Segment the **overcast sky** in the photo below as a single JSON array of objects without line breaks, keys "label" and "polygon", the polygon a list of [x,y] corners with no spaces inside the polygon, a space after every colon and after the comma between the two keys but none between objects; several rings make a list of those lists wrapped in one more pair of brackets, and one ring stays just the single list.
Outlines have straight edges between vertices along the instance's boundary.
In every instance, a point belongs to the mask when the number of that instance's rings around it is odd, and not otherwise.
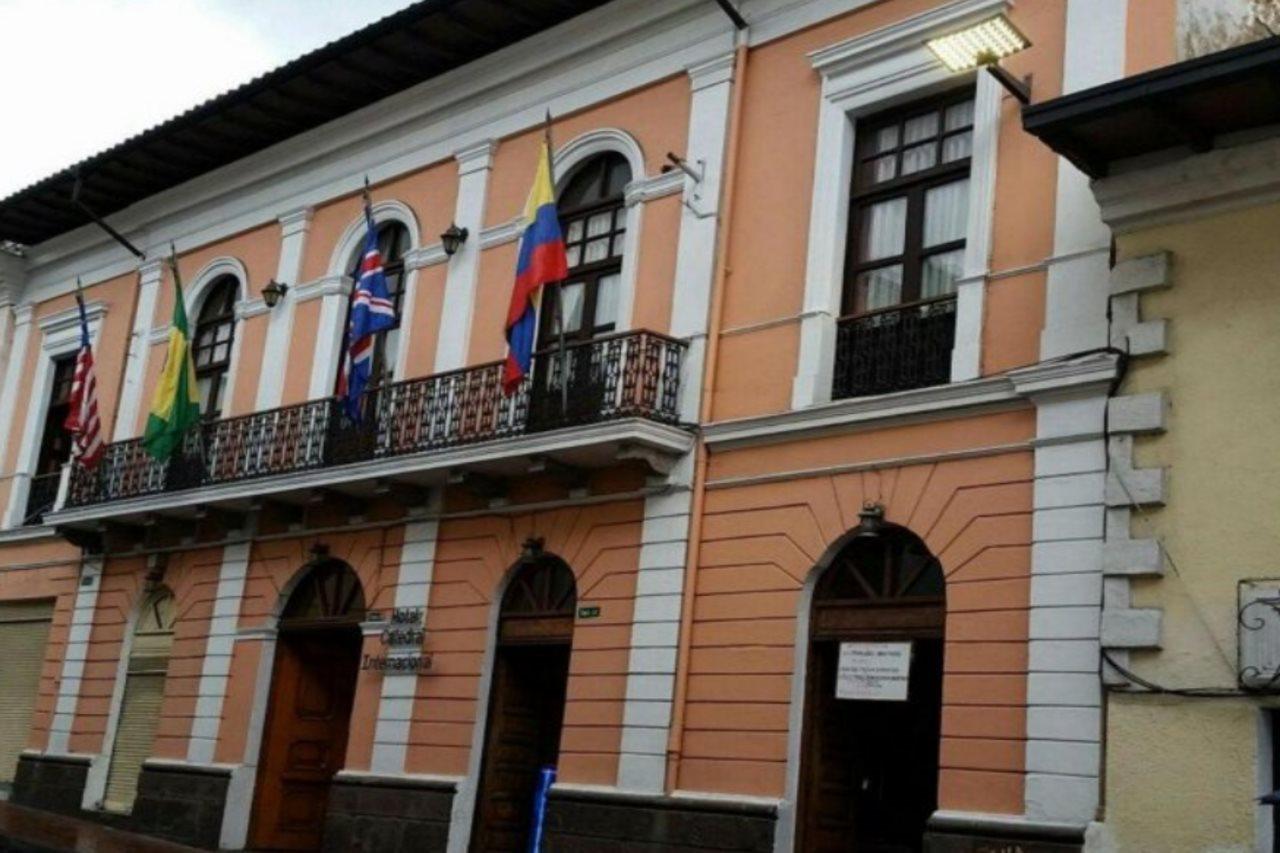
[{"label": "overcast sky", "polygon": [[411,0],[0,0],[0,133],[0,198],[338,37],[410,4]]}]

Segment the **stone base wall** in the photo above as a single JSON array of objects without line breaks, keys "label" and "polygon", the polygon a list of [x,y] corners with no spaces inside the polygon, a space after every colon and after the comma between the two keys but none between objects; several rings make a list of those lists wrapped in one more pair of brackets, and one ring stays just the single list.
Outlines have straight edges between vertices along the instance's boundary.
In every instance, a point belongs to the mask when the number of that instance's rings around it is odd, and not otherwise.
[{"label": "stone base wall", "polygon": [[1084,830],[1062,825],[1037,826],[1033,824],[996,823],[979,818],[951,817],[940,819],[940,815],[933,818],[924,839],[924,853],[1027,853],[1082,853],[1084,840]]},{"label": "stone base wall", "polygon": [[163,838],[194,847],[217,850],[230,776],[229,771],[211,768],[144,765],[139,781],[138,794],[130,817],[129,828],[133,831]]},{"label": "stone base wall", "polygon": [[560,853],[597,853],[603,849],[614,853],[651,853],[658,850],[677,849],[683,851],[742,851],[746,853],[772,853],[777,811],[769,806],[748,803],[716,802],[669,797],[553,789],[548,802],[545,847]]},{"label": "stone base wall", "polygon": [[330,786],[322,850],[328,853],[433,853],[446,851],[455,786],[447,782],[431,782],[403,778],[339,776]]},{"label": "stone base wall", "polygon": [[39,756],[22,754],[16,770],[11,799],[15,804],[68,815],[81,816],[81,808],[90,762],[85,759],[66,757]]}]

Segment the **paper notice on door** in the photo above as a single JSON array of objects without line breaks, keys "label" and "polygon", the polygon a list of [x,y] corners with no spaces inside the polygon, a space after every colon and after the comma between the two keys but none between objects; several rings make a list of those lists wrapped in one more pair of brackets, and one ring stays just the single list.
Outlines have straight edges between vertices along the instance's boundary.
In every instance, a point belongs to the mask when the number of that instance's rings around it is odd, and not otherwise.
[{"label": "paper notice on door", "polygon": [[836,683],[836,699],[888,701],[903,701],[907,700],[912,646],[911,642],[841,642],[839,648],[839,656]]}]

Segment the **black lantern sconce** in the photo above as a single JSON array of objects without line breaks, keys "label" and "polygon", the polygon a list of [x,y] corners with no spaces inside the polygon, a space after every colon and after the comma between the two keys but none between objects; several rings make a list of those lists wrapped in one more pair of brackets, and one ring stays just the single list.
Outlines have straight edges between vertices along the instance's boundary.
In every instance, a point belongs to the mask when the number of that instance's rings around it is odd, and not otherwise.
[{"label": "black lantern sconce", "polygon": [[466,228],[460,228],[456,223],[452,223],[447,230],[440,235],[443,249],[447,257],[452,257],[467,239],[470,231]]},{"label": "black lantern sconce", "polygon": [[276,281],[273,279],[266,284],[262,290],[262,295],[264,302],[268,308],[274,308],[288,291],[288,285]]},{"label": "black lantern sconce", "polygon": [[878,541],[882,535],[885,511],[883,505],[876,503],[866,503],[859,514],[860,521],[853,538],[859,541]]}]

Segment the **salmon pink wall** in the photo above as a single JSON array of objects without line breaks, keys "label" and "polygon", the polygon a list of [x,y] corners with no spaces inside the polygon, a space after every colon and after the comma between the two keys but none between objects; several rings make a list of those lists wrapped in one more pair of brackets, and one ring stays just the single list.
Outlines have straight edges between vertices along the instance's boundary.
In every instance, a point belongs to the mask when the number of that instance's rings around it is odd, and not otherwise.
[{"label": "salmon pink wall", "polygon": [[1126,36],[1126,75],[1134,75],[1177,62],[1177,28],[1178,0],[1137,0],[1130,3]]},{"label": "salmon pink wall", "polygon": [[[556,117],[553,123],[553,143],[559,148],[586,132],[610,127],[624,130],[635,138],[642,149],[647,175],[658,173],[668,151],[680,152],[687,148],[690,91],[688,79],[683,74],[570,115]],[[649,322],[659,322],[665,315],[667,325],[649,328],[663,333],[669,328],[670,298],[674,285],[674,250],[678,243],[679,215],[668,199],[646,203],[637,265],[636,319],[642,316]],[[515,244],[508,244],[484,251],[480,262],[468,359],[472,365],[501,358],[506,350],[503,329],[514,274]],[[543,132],[540,126],[502,140],[495,154],[487,192],[486,221],[491,225],[503,223],[523,213]],[[632,175],[634,181],[646,175]]]},{"label": "salmon pink wall", "polygon": [[684,736],[679,748],[677,789],[775,796],[784,794],[796,624],[804,581],[829,545],[858,523],[857,513],[866,499],[883,502],[888,520],[917,532],[939,558],[948,577],[940,807],[1021,814],[1024,764],[1027,617],[1031,529],[1032,455],[1024,451],[985,457],[711,490],[707,496],[697,578]]},{"label": "salmon pink wall", "polygon": [[5,568],[0,574],[0,601],[9,602],[28,600],[48,599],[53,601],[53,611],[27,744],[28,748],[40,750],[45,747],[55,706],[76,592],[80,558],[79,550],[60,540],[47,540],[42,542],[8,545],[0,549],[0,564]]},{"label": "salmon pink wall", "polygon": [[637,500],[504,517],[491,516],[443,521],[440,526],[428,623],[427,651],[433,655],[433,671],[419,680],[406,769],[411,772],[465,775],[478,708],[482,664],[489,639],[488,626],[497,588],[520,556],[522,544],[530,536],[545,537],[545,550],[563,558],[575,572],[578,602],[600,606],[600,617],[575,624],[558,778],[575,783],[612,784],[616,778],[643,507]]}]

